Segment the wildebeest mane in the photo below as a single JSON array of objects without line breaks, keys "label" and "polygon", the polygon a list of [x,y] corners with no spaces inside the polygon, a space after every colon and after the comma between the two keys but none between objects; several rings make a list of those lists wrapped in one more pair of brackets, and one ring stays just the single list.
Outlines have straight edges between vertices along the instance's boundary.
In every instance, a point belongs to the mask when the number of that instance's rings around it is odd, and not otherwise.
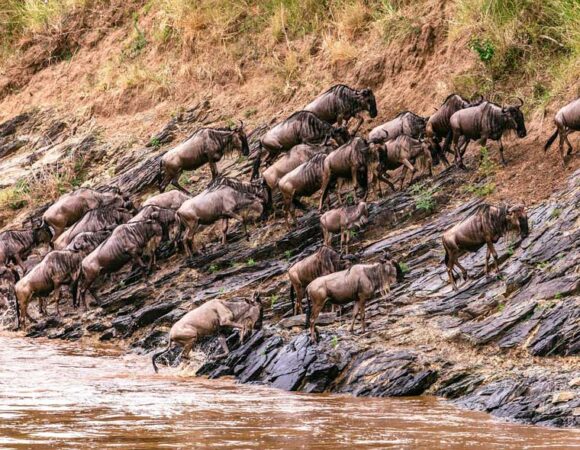
[{"label": "wildebeest mane", "polygon": [[488,204],[482,204],[477,207],[474,213],[474,215],[481,217],[482,225],[495,236],[499,236],[506,232],[507,226],[507,216],[508,208],[506,205],[502,204],[495,206]]},{"label": "wildebeest mane", "polygon": [[229,187],[235,190],[240,193],[244,194],[248,194],[254,196],[258,196],[261,194],[261,190],[259,187],[255,186],[250,183],[244,182],[228,177],[219,176],[210,182],[207,188],[206,188],[208,192],[212,192],[217,190],[223,187]]}]

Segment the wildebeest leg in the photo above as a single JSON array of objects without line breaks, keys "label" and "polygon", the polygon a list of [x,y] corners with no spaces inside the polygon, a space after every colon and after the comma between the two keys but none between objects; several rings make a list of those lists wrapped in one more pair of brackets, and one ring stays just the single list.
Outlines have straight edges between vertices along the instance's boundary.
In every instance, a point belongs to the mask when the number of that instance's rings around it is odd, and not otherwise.
[{"label": "wildebeest leg", "polygon": [[218,358],[223,357],[228,355],[229,353],[229,349],[227,345],[227,341],[225,336],[224,335],[220,333],[218,337],[218,340],[221,347],[223,351],[223,353],[215,356]]},{"label": "wildebeest leg", "polygon": [[60,286],[58,289],[58,295],[56,299],[56,313],[57,317],[60,317],[60,305],[62,298],[62,289]]},{"label": "wildebeest leg", "polygon": [[406,166],[404,166],[401,173],[400,180],[401,182],[399,190],[402,190],[404,185],[404,181],[406,177],[407,170],[408,170]]},{"label": "wildebeest leg", "polygon": [[295,315],[302,314],[303,309],[302,308],[302,301],[304,297],[304,289],[300,283],[299,285],[295,286],[296,297],[295,301],[294,312]]},{"label": "wildebeest leg", "polygon": [[[358,123],[351,134],[351,136],[355,136],[358,131],[360,128],[364,120],[362,116],[359,114],[357,114]],[[345,125],[346,127],[346,122]]]},{"label": "wildebeest leg", "polygon": [[330,246],[331,246],[332,237],[332,233],[331,233],[325,228],[323,228],[323,240],[325,245]]},{"label": "wildebeest leg", "polygon": [[454,264],[461,270],[463,278],[466,280],[469,278],[467,270],[460,264],[458,259],[457,259]]},{"label": "wildebeest leg", "polygon": [[212,178],[213,181],[219,174],[217,167],[217,165],[215,161],[210,160],[209,163]]},{"label": "wildebeest leg", "polygon": [[22,260],[22,259],[18,253],[17,252],[14,256],[15,261],[22,271],[22,273],[23,277],[26,273],[26,269],[23,261]]},{"label": "wildebeest leg", "polygon": [[363,335],[366,331],[365,315],[366,303],[366,298],[362,296],[359,300],[360,304],[360,313],[359,311],[362,329],[362,333]]},{"label": "wildebeest leg", "polygon": [[354,325],[356,320],[356,318],[359,312],[360,304],[359,306],[359,301],[357,301],[354,306],[352,312],[352,319],[349,331],[350,332],[352,333],[354,329]]},{"label": "wildebeest leg", "polygon": [[492,241],[487,241],[486,265],[486,275],[488,272],[487,261],[489,257],[490,252],[494,259],[494,263],[496,272],[499,272],[499,267],[498,256],[496,251],[493,245]]},{"label": "wildebeest leg", "polygon": [[328,194],[329,187],[330,181],[330,177],[325,174],[323,176],[323,180],[321,185],[321,189],[322,193],[319,204],[319,212],[323,211],[322,210],[323,204],[325,199]]},{"label": "wildebeest leg", "polygon": [[183,348],[180,357],[182,359],[189,359],[189,355],[192,349],[194,341],[196,341],[193,339],[187,343]]},{"label": "wildebeest leg", "polygon": [[311,309],[310,324],[310,328],[311,342],[315,343],[318,341],[317,336],[315,324],[316,324],[316,321],[326,302],[325,298],[324,301],[320,303],[316,302],[317,301],[312,302]]},{"label": "wildebeest leg", "polygon": [[383,175],[385,174],[380,173],[379,176],[379,184],[380,186],[380,181],[384,181],[391,189],[393,192],[396,191],[396,188],[392,182]]},{"label": "wildebeest leg", "polygon": [[222,221],[222,245],[225,245],[227,240],[227,234],[229,222],[229,220],[228,218],[224,218]]},{"label": "wildebeest leg", "polygon": [[452,285],[453,290],[457,290],[458,289],[456,284],[455,277],[453,271],[455,263],[456,265],[457,259],[455,253],[445,248],[446,253],[447,257],[447,264],[446,262],[448,276],[450,281]]},{"label": "wildebeest leg", "polygon": [[190,196],[191,196],[191,193],[180,185],[179,181],[179,177],[181,173],[180,171],[171,181],[171,184],[177,188],[177,189],[186,194]]},{"label": "wildebeest leg", "polygon": [[501,162],[504,167],[505,165],[506,167],[507,163],[504,157],[504,150],[503,143],[501,138],[500,136],[499,142],[500,146],[499,149]]},{"label": "wildebeest leg", "polygon": [[573,147],[569,140],[568,135],[572,132],[568,129],[565,129],[564,132],[565,140],[568,146],[568,151],[566,156],[568,156],[572,154],[573,152]]}]

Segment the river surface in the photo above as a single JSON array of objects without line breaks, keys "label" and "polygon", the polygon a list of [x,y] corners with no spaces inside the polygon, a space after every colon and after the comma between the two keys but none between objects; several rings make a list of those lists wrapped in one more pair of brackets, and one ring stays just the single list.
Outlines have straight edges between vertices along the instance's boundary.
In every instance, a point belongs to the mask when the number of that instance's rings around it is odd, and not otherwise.
[{"label": "river surface", "polygon": [[208,380],[190,377],[163,367],[159,375],[153,374],[149,358],[135,355],[124,355],[113,348],[81,346],[77,343],[59,342],[0,334],[0,449],[47,448],[117,448],[140,449],[163,448],[318,449],[357,448],[463,448],[484,449],[497,448],[580,449],[580,431],[533,427],[499,421],[486,414],[460,410],[446,402],[432,398],[377,399],[291,393],[258,386],[238,385],[231,380]]}]

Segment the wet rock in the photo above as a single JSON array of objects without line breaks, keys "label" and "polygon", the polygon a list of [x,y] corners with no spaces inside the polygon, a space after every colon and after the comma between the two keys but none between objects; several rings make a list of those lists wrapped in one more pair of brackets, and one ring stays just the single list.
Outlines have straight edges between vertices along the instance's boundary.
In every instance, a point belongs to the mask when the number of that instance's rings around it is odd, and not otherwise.
[{"label": "wet rock", "polygon": [[98,322],[91,324],[86,327],[86,330],[90,332],[100,332],[104,331],[109,327],[103,323],[99,322]]},{"label": "wet rock", "polygon": [[273,386],[285,390],[291,391],[295,390],[300,386],[303,377],[310,364],[316,359],[316,350],[310,343],[310,337],[306,334],[302,334],[293,340],[281,349],[273,363],[273,366],[268,371],[268,382]]},{"label": "wet rock", "polygon": [[105,341],[109,341],[116,337],[116,333],[114,329],[112,328],[110,328],[102,334],[99,338],[99,340],[105,342]]},{"label": "wet rock", "polygon": [[580,353],[580,331],[577,324],[580,317],[580,298],[571,298],[545,311],[542,318],[539,328],[533,338],[528,345],[529,352],[534,356],[557,355],[572,355]]},{"label": "wet rock", "polygon": [[455,374],[448,379],[441,383],[441,387],[437,390],[436,394],[450,399],[454,399],[465,396],[473,392],[484,380],[484,377],[467,372],[461,372],[456,374]]},{"label": "wet rock", "polygon": [[26,337],[33,337],[31,338],[37,337],[46,336],[47,332],[52,329],[62,326],[64,324],[62,320],[56,317],[50,317],[46,319],[41,321],[40,321],[33,325],[29,328]]},{"label": "wet rock", "polygon": [[[282,328],[288,328],[299,327],[304,328],[305,324],[305,314],[302,314],[290,317],[280,320],[276,325]],[[336,313],[321,313],[318,317],[317,322],[317,326],[323,326],[333,324],[337,319]]]}]

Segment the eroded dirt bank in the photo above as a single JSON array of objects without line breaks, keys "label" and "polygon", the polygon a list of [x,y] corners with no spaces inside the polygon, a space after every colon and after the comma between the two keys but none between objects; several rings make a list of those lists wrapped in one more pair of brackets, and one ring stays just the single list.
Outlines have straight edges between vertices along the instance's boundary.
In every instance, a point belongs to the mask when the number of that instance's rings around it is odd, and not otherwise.
[{"label": "eroded dirt bank", "polygon": [[[426,182],[374,201],[368,226],[356,234],[354,251],[361,252],[361,261],[371,261],[385,248],[408,266],[405,282],[395,286],[388,298],[375,299],[367,306],[368,332],[364,335],[348,333],[349,309],[344,309],[342,321],[328,312],[320,322],[321,342],[312,346],[303,327],[304,317],[286,317],[291,309],[285,272],[289,265],[314,251],[321,242],[318,214],[312,210],[302,217],[297,228],[289,232],[280,217],[253,228],[249,243],[236,227],[226,248],[212,241],[211,230],[203,238],[209,242],[205,254],[188,259],[168,245],[161,249],[160,268],[147,278],[140,270],[126,270],[103,281],[97,292],[101,303],[85,313],[68,308],[63,316],[42,320],[28,330],[28,336],[47,336],[51,338],[114,341],[134,352],[145,353],[164,345],[167,328],[192,307],[214,297],[245,297],[255,290],[261,291],[267,310],[265,328],[223,360],[207,362],[198,372],[211,377],[233,375],[243,382],[263,382],[287,390],[347,392],[362,396],[395,396],[431,393],[453,399],[460,405],[527,422],[561,426],[580,426],[580,354],[579,237],[580,172],[576,170],[559,193],[529,208],[532,233],[522,242],[503,239],[496,248],[503,263],[501,277],[483,275],[483,250],[463,259],[473,278],[456,292],[451,292],[442,262],[441,232],[467,215],[482,200],[470,198],[461,188],[474,174],[449,170]],[[31,139],[17,149],[9,149],[23,139],[29,117],[4,126],[3,146],[11,157],[23,159],[21,148],[32,147],[25,166],[41,161],[57,164],[82,153],[89,173],[106,161],[115,169],[103,183],[116,185],[139,201],[151,193],[161,148],[185,131],[211,120],[201,104],[173,120],[151,141],[157,143],[129,155],[100,141],[85,124],[78,124],[78,131],[70,136],[49,126],[40,136],[53,132],[48,142]],[[219,167],[231,176],[250,171],[249,162],[226,160]],[[19,215],[16,222],[42,214],[43,206]],[[203,187],[207,174],[194,174],[194,190]],[[9,157],[3,160],[3,168],[20,167],[24,164]],[[203,348],[211,354],[216,343],[208,341]],[[428,197],[433,208],[417,207]],[[252,134],[252,144],[263,128]],[[169,360],[176,365],[176,351]],[[229,341],[235,349],[235,335]]]}]

